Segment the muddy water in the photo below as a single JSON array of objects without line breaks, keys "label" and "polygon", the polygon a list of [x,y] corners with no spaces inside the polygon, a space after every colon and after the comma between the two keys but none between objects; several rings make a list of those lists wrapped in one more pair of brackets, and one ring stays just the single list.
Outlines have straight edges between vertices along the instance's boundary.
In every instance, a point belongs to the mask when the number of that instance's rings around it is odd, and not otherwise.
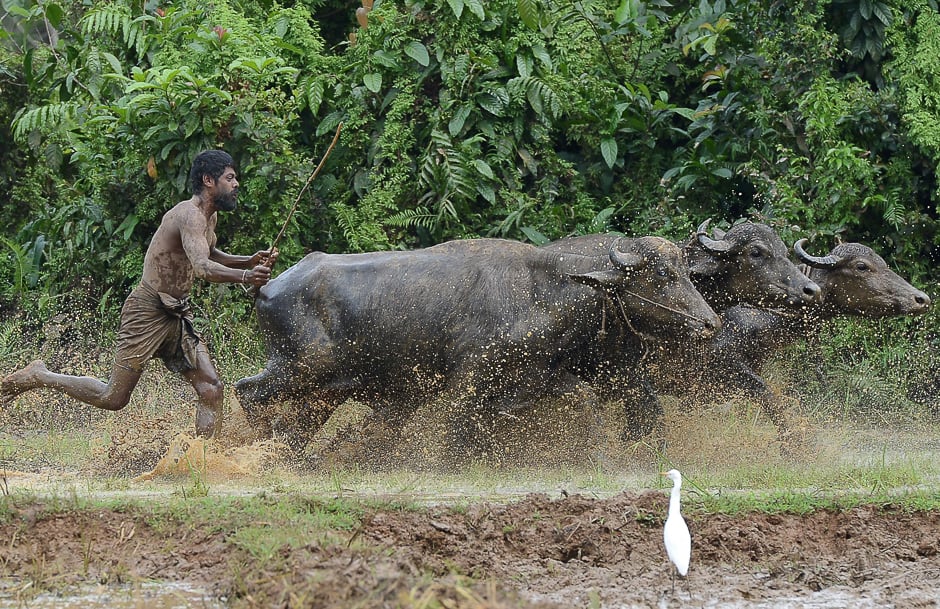
[{"label": "muddy water", "polygon": [[207,591],[183,582],[146,583],[132,586],[99,585],[82,587],[65,594],[44,593],[36,596],[29,596],[23,586],[10,582],[0,581],[0,608],[27,607],[31,609],[220,609],[225,605],[210,595]]},{"label": "muddy water", "polygon": [[[882,609],[887,605],[866,595],[862,595],[852,590],[828,589],[800,596],[784,596],[754,601],[707,597],[705,593],[685,590],[680,584],[675,593],[664,594],[655,606],[659,609],[668,609],[682,607],[694,607],[702,609]],[[650,603],[600,602],[594,605],[589,601],[583,604],[574,603],[574,606],[594,606],[600,609],[650,609]],[[555,595],[532,595],[527,598],[534,602],[544,602],[564,604],[573,600]]]}]

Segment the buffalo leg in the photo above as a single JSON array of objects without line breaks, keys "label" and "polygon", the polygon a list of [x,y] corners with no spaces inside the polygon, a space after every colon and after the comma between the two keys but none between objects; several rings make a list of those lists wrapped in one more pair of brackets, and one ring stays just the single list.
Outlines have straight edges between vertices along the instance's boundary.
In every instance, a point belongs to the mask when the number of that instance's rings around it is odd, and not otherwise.
[{"label": "buffalo leg", "polygon": [[777,430],[777,437],[785,444],[792,440],[791,435],[791,430],[783,410],[782,402],[762,377],[749,366],[740,364],[732,366],[725,366],[733,383],[745,391],[749,397],[758,401]]},{"label": "buffalo leg", "polygon": [[650,435],[655,429],[663,414],[662,405],[650,381],[643,375],[635,379],[635,383],[630,386],[631,391],[624,398],[624,427],[621,432],[621,440],[625,442],[633,442]]},{"label": "buffalo leg", "polygon": [[241,379],[235,383],[235,393],[250,425],[257,430],[264,431],[269,435],[271,430],[271,414],[267,409],[275,400],[285,392],[294,375],[286,372],[279,366],[269,361],[268,367],[258,374]]}]

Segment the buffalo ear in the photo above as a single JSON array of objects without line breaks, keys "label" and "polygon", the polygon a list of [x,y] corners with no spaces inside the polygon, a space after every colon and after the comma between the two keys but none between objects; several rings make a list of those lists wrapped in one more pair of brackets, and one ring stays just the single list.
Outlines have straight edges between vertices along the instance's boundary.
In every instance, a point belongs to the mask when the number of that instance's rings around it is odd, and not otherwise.
[{"label": "buffalo ear", "polygon": [[722,240],[725,238],[726,232],[718,228],[713,228],[712,235],[714,240]]},{"label": "buffalo ear", "polygon": [[707,252],[703,252],[697,255],[691,256],[688,265],[690,275],[705,276],[712,276],[718,273],[720,266],[718,260]]},{"label": "buffalo ear", "polygon": [[607,271],[597,271],[581,274],[569,274],[568,277],[574,281],[602,291],[610,292],[615,290],[617,286],[623,283],[625,276],[624,271],[605,270]]}]

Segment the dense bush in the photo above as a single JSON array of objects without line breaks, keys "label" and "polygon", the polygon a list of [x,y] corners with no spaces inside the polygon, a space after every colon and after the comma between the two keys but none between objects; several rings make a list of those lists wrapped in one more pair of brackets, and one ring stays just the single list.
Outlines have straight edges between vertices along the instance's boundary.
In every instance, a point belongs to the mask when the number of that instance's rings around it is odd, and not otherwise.
[{"label": "dense bush", "polygon": [[[0,60],[0,134],[10,145],[0,153],[3,252],[10,262],[0,273],[4,301],[29,306],[32,293],[65,294],[90,276],[92,293],[112,312],[139,274],[142,253],[164,210],[186,195],[185,173],[198,150],[221,145],[235,155],[242,177],[241,209],[220,221],[220,246],[232,252],[252,251],[270,242],[340,122],[341,141],[300,206],[281,246],[287,263],[309,250],[350,251],[424,246],[450,238],[493,235],[539,242],[572,233],[612,230],[683,238],[702,219],[756,218],[773,224],[786,239],[811,236],[822,251],[837,238],[868,242],[924,288],[936,283],[940,100],[937,95],[939,14],[934,0],[708,1],[622,0],[618,7],[599,0],[415,0],[364,2],[362,8],[333,0],[198,3],[6,1]],[[211,298],[231,299],[228,292],[213,292]]]}]

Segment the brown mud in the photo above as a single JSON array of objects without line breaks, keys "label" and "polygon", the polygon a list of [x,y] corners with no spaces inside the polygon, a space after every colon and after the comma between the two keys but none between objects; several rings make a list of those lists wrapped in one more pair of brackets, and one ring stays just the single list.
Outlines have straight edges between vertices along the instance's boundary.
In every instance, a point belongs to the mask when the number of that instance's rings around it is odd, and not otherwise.
[{"label": "brown mud", "polygon": [[[264,496],[273,503],[299,495],[278,490],[279,480],[360,467],[394,479],[401,467],[417,480],[434,470],[440,456],[432,439],[441,432],[440,413],[420,413],[403,432],[383,440],[381,429],[336,449],[336,441],[368,414],[355,409],[309,437],[304,452],[288,451],[278,440],[257,440],[232,406],[220,439],[210,444],[191,438],[192,397],[158,376],[126,413],[102,413],[82,408],[50,392],[35,392],[0,410],[0,439],[19,449],[0,456],[0,607],[34,607],[39,591],[63,598],[90,584],[112,588],[153,582],[182,583],[205,591],[207,598],[188,606],[445,609],[684,607],[766,608],[935,607],[940,603],[940,513],[902,509],[892,503],[796,514],[745,513],[730,515],[707,513],[690,500],[685,512],[693,537],[691,574],[672,589],[671,571],[661,540],[668,497],[666,491],[621,486],[555,485],[538,477],[570,464],[596,468],[601,479],[611,470],[647,480],[667,463],[692,472],[779,466],[830,469],[842,458],[878,465],[905,448],[886,428],[878,428],[867,445],[848,446],[825,421],[808,420],[799,453],[785,455],[766,419],[746,405],[706,404],[694,410],[667,408],[663,431],[666,449],[646,444],[623,448],[615,436],[598,442],[583,411],[566,406],[503,421],[493,445],[501,451],[484,472],[524,467],[535,473],[532,482],[475,495],[432,483],[401,497],[407,508],[388,500],[388,490],[345,489],[340,472],[332,490],[298,493],[314,504],[337,494],[359,504],[357,526],[278,547],[271,556],[259,557],[239,541],[235,524],[192,517],[169,526],[152,514],[143,496],[160,480],[171,480],[185,491],[197,482],[208,495],[224,491],[223,480],[241,484],[235,495]],[[110,498],[127,496],[127,503],[113,508],[71,506],[61,498],[63,483],[67,497],[111,483]],[[89,443],[78,463],[65,448],[76,437]],[[932,462],[938,446],[933,441],[921,457]],[[593,461],[595,448],[607,450],[608,462]],[[57,487],[41,480],[50,470]],[[821,429],[831,435],[819,442]]]},{"label": "brown mud", "polygon": [[[648,491],[601,498],[532,494],[508,503],[485,501],[459,506],[437,506],[409,510],[365,505],[360,526],[329,542],[314,540],[279,549],[273,558],[260,563],[230,539],[232,532],[214,522],[192,523],[175,528],[155,526],[144,507],[54,511],[39,502],[16,510],[0,529],[0,579],[20,587],[31,580],[58,591],[87,581],[113,585],[145,581],[188,582],[203,588],[222,605],[237,607],[459,607],[492,608],[527,607],[834,607],[838,606],[935,607],[938,601],[936,582],[940,580],[940,514],[897,510],[888,505],[858,507],[844,511],[819,511],[804,515],[780,514],[712,515],[686,514],[694,540],[690,577],[672,589],[669,566],[662,547],[661,527],[667,501],[666,493]],[[25,590],[19,594],[23,605],[29,607]]]}]

